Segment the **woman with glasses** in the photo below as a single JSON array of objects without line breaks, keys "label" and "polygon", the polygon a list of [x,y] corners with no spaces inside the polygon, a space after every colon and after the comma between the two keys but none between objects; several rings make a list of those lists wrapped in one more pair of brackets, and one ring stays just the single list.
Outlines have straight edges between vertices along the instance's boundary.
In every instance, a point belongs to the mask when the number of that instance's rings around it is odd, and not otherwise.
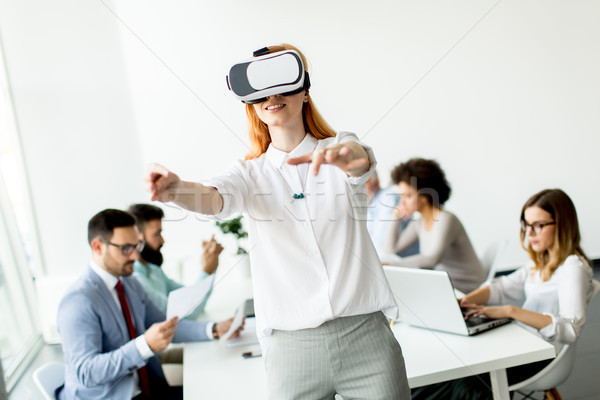
[{"label": "woman with glasses", "polygon": [[[511,318],[553,344],[558,352],[564,343],[575,343],[585,322],[587,305],[593,294],[592,278],[593,274],[590,262],[580,246],[580,235],[575,207],[568,195],[559,189],[546,189],[532,196],[524,205],[521,212],[521,243],[531,259],[529,263],[509,275],[494,279],[491,284],[469,293],[461,299],[461,306],[472,310],[466,315],[484,315],[491,318]],[[413,399],[434,398],[430,395],[443,388],[453,395],[448,399],[491,399],[488,374],[477,376],[417,389],[413,394]],[[508,385],[519,382],[534,375],[546,366],[551,360],[538,362],[507,369]]]},{"label": "woman with glasses", "polygon": [[[161,166],[152,165],[146,178],[153,200],[172,201],[190,210],[227,220],[238,213],[248,214],[249,248],[252,273],[257,332],[263,351],[269,399],[333,399],[336,393],[348,399],[406,399],[410,397],[402,353],[385,316],[397,317],[397,307],[366,228],[366,182],[375,167],[376,162],[372,151],[353,134],[334,131],[317,111],[308,91],[308,85],[299,91],[285,92],[247,101],[245,106],[252,148],[245,161],[238,162],[225,174],[200,183],[186,182]],[[307,66],[304,56],[289,44],[262,49],[256,52],[277,57],[279,52],[295,50]]]},{"label": "woman with glasses", "polygon": [[[414,158],[395,167],[391,175],[392,181],[399,186],[400,198],[400,205],[394,210],[394,214],[398,219],[390,224],[386,242],[386,252],[397,254],[408,248],[418,241],[420,250],[419,254],[394,259],[390,264],[397,266],[416,268],[426,268],[446,271],[449,275],[454,287],[464,293],[470,292],[484,282],[486,274],[463,226],[456,216],[443,208],[444,203],[450,198],[451,188],[440,165],[433,160]],[[404,230],[399,231],[400,223],[415,213],[419,212],[419,217],[414,217]]]}]

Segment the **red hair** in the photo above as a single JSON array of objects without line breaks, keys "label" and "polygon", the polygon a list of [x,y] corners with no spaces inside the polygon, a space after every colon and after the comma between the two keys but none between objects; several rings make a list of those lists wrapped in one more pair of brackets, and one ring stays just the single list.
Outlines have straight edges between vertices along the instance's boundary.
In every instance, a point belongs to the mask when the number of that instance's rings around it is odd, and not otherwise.
[{"label": "red hair", "polygon": [[[256,112],[253,105],[246,104],[246,114],[248,119],[249,131],[249,136],[251,144],[251,149],[244,159],[248,160],[256,158],[266,152],[271,141],[271,139],[267,125],[261,121]],[[303,104],[303,117],[304,127],[306,131],[318,139],[324,139],[330,137],[334,137],[336,133],[318,111],[307,90],[308,101]],[[282,44],[268,47],[271,53],[287,50],[294,50],[298,52],[306,69],[308,64],[306,59],[302,52],[294,46],[287,44]]]}]

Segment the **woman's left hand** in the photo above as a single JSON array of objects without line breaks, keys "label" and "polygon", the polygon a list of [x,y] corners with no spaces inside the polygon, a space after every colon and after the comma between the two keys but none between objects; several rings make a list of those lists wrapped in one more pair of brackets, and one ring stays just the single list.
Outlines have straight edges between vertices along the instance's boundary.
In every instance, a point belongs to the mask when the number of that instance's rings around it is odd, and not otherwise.
[{"label": "woman's left hand", "polygon": [[314,175],[317,175],[322,164],[328,164],[336,166],[344,171],[351,176],[359,176],[365,173],[369,167],[369,160],[365,149],[359,144],[353,141],[350,141],[339,144],[333,144],[324,148],[318,149],[312,152],[299,157],[288,159],[287,164],[296,165],[304,163],[312,163]]},{"label": "woman's left hand", "polygon": [[504,318],[512,318],[513,310],[513,306],[509,305],[499,306],[485,306],[470,304],[461,304],[462,307],[468,308],[471,310],[466,314],[465,319],[467,319],[474,315],[475,316],[485,315],[489,318],[495,318],[493,319]]}]

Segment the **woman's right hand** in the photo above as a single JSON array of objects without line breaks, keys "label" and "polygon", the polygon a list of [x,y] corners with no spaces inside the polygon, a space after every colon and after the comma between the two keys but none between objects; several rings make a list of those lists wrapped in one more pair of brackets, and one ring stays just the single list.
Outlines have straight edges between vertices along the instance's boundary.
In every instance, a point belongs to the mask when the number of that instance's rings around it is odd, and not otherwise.
[{"label": "woman's right hand", "polygon": [[396,218],[406,220],[412,215],[407,212],[407,210],[401,205],[399,205],[395,207],[393,211],[393,214]]},{"label": "woman's right hand", "polygon": [[176,194],[168,192],[178,187],[182,180],[178,176],[161,165],[153,163],[148,165],[146,174],[145,174],[144,178],[146,185],[146,190],[150,193],[152,201],[168,202],[174,200]]},{"label": "woman's right hand", "polygon": [[471,303],[467,297],[468,296],[464,296],[464,297],[458,299],[458,300],[460,307],[466,307],[470,305],[473,305],[473,303]]}]

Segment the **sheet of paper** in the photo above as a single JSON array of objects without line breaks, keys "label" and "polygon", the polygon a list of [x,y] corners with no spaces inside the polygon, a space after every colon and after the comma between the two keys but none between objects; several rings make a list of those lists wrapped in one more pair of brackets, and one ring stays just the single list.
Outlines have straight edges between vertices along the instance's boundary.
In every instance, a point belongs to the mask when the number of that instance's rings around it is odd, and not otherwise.
[{"label": "sheet of paper", "polygon": [[244,306],[245,302],[240,305],[232,324],[227,332],[219,338],[219,346],[222,346],[230,337],[241,325],[243,323],[245,314],[244,313]]},{"label": "sheet of paper", "polygon": [[167,319],[177,316],[180,319],[192,313],[202,302],[205,298],[211,287],[214,279],[214,273],[212,275],[195,284],[172,291],[169,294],[167,302]]},{"label": "sheet of paper", "polygon": [[256,332],[256,318],[246,318],[244,323],[244,327],[239,336],[234,338],[230,338],[227,342],[225,346],[226,348],[230,348],[244,346],[249,345],[260,344]]}]

